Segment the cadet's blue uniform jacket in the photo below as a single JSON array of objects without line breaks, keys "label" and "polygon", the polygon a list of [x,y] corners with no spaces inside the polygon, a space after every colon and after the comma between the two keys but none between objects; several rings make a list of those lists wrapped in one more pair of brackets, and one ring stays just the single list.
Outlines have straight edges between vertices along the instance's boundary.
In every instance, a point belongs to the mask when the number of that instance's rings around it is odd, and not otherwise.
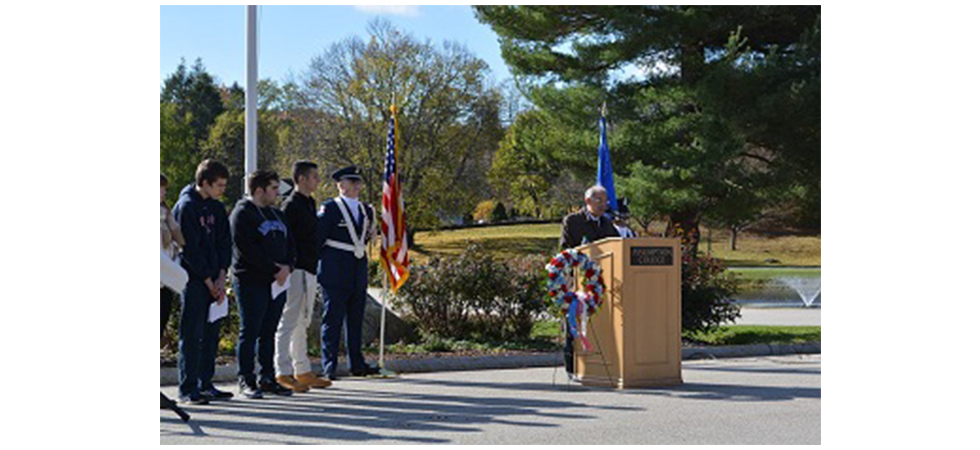
[{"label": "cadet's blue uniform jacket", "polygon": [[[357,259],[353,253],[345,250],[337,249],[326,245],[327,239],[353,245],[351,238],[342,214],[333,198],[321,203],[317,218],[317,243],[319,247],[319,262],[317,272],[317,281],[326,288],[345,289],[366,291],[368,283],[368,263],[367,247],[363,258]],[[362,214],[355,222],[355,233],[359,238],[365,226],[370,227],[366,240],[371,241],[370,231],[371,223],[374,217],[374,210],[371,205],[361,202],[367,214]],[[354,218],[354,211],[348,211],[349,217]]]}]

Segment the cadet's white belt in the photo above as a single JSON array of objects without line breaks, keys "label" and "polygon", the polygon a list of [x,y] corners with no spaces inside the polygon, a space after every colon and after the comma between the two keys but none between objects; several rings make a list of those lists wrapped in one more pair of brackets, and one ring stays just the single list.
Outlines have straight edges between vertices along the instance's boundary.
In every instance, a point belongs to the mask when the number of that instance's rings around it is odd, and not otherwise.
[{"label": "cadet's white belt", "polygon": [[355,257],[359,259],[364,257],[364,248],[362,247],[356,246],[342,242],[329,239],[325,240],[325,245],[333,248],[354,253]]}]

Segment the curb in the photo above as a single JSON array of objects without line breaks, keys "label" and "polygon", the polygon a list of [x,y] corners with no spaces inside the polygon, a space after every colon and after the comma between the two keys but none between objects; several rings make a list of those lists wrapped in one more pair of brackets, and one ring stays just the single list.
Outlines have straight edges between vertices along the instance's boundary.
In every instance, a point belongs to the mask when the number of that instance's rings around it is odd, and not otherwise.
[{"label": "curb", "polygon": [[800,354],[821,354],[821,342],[810,342],[801,344],[766,344],[708,347],[694,347],[682,349],[682,360],[691,360],[725,358],[769,356]]},{"label": "curb", "polygon": [[[525,355],[503,356],[439,357],[419,359],[391,360],[386,362],[386,369],[399,373],[413,373],[497,369],[507,369],[561,366],[565,363],[561,352]],[[801,344],[766,344],[712,347],[694,347],[682,349],[682,360],[693,360],[802,354],[821,354],[820,341]],[[237,367],[231,363],[216,367],[214,378],[214,382],[228,382],[237,380]],[[161,367],[160,372],[160,385],[177,385],[177,369],[173,367]],[[339,375],[347,375],[346,362],[343,357],[338,361]],[[313,365],[316,371],[320,370],[315,359]]]}]

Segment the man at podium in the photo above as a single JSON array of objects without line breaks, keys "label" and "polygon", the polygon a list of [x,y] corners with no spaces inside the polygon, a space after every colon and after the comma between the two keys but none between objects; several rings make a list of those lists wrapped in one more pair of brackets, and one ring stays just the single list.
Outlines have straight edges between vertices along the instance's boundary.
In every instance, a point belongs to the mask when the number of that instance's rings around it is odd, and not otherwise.
[{"label": "man at podium", "polygon": [[[597,185],[589,188],[585,193],[585,207],[579,211],[568,215],[563,219],[560,245],[561,249],[577,247],[583,244],[593,242],[609,237],[619,237],[620,234],[610,219],[605,214],[608,204],[608,194],[604,187]],[[574,339],[566,330],[566,340],[564,353],[565,359],[565,367],[570,377],[574,374]]]}]

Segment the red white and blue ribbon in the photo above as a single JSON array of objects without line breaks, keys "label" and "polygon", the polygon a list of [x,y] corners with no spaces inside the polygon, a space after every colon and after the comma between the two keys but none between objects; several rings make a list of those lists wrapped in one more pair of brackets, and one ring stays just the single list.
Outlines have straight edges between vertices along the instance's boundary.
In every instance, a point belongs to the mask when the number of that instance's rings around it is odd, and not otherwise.
[{"label": "red white and blue ribbon", "polygon": [[[583,345],[587,350],[592,349],[585,334],[589,318],[602,305],[602,295],[605,290],[605,285],[601,273],[601,267],[593,261],[585,254],[573,249],[567,249],[556,255],[546,266],[548,273],[548,292],[549,298],[553,299],[567,317],[570,334],[576,338],[581,337]],[[571,292],[572,271],[578,268],[585,277],[583,283],[584,289],[576,292]]]}]

